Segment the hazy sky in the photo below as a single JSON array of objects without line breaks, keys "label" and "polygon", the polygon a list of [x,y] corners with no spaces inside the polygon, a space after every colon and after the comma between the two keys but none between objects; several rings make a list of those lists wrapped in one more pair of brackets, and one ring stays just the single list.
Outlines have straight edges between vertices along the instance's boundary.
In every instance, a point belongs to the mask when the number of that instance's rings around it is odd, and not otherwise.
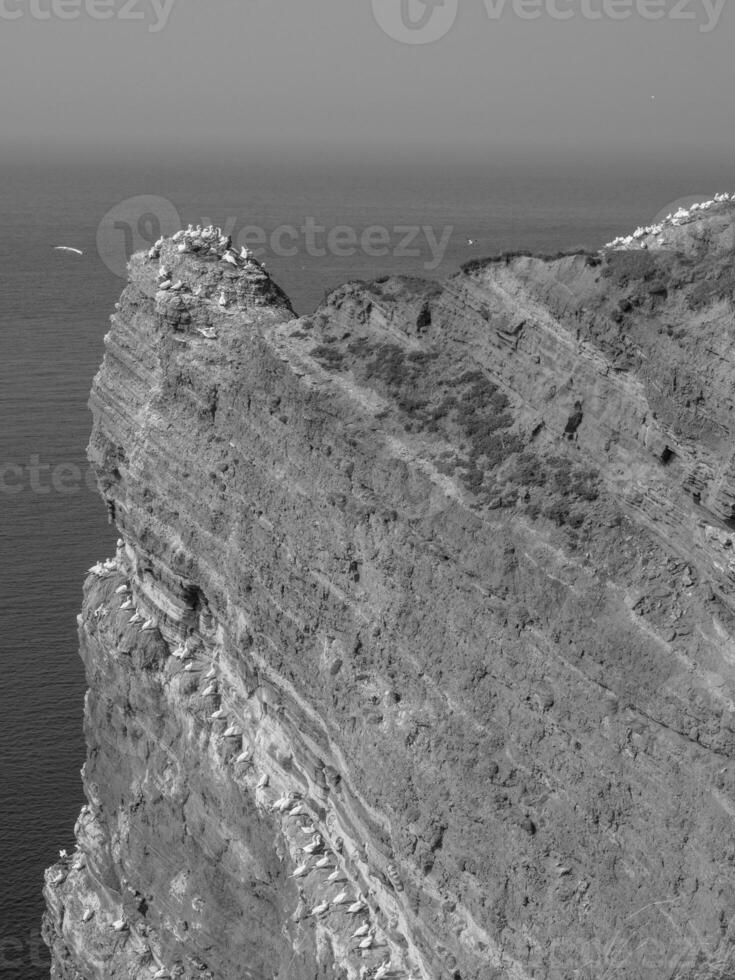
[{"label": "hazy sky", "polygon": [[502,16],[503,0],[446,0],[434,10],[419,0],[0,0],[0,138],[2,147],[91,142],[103,148],[177,146],[246,151],[279,148],[306,152],[342,147],[383,153],[442,152],[454,147],[490,154],[531,147],[560,153],[585,152],[612,147],[634,154],[730,152],[735,148],[733,97],[735,90],[735,0],[695,0],[535,0],[507,0]]}]

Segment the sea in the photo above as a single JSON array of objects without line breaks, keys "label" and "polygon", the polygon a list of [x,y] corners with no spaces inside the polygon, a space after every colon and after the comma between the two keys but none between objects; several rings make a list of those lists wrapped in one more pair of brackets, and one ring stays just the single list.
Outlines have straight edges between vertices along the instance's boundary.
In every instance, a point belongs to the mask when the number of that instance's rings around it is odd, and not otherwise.
[{"label": "sea", "polygon": [[[91,421],[87,402],[129,252],[190,223],[216,224],[259,255],[301,315],[314,310],[329,291],[347,280],[375,278],[393,273],[443,279],[471,259],[519,248],[546,253],[578,248],[596,248],[665,212],[679,199],[735,190],[726,161],[616,161],[607,165],[580,160],[502,159],[482,154],[462,160],[309,158],[235,155],[216,163],[209,157],[88,154],[83,158],[34,152],[0,163],[0,772],[0,978],[38,980],[49,975],[48,956],[40,937],[43,873],[62,849],[73,849],[73,824],[84,801],[79,771],[85,757],[82,723],[85,677],[77,651],[77,620],[85,569],[113,552],[116,536],[90,478],[85,453]],[[84,253],[56,250],[56,245],[79,249]]]}]

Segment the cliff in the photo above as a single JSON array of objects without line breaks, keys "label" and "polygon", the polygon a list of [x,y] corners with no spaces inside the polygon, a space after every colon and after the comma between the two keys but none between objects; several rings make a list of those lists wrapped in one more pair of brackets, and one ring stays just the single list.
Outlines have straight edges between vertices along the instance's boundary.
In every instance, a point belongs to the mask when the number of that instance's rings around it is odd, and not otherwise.
[{"label": "cliff", "polygon": [[735,945],[735,700],[735,475],[733,331],[735,204],[723,197],[712,206],[589,255],[507,256],[470,264],[442,285],[403,278],[346,284],[310,316],[296,320],[286,298],[257,263],[180,234],[133,258],[90,398],[94,425],[88,453],[120,538],[117,554],[90,571],[79,621],[80,650],[87,672],[85,806],[77,825],[78,851],[47,871],[45,933],[56,979],[121,978],[511,980],[694,980],[732,977]]}]

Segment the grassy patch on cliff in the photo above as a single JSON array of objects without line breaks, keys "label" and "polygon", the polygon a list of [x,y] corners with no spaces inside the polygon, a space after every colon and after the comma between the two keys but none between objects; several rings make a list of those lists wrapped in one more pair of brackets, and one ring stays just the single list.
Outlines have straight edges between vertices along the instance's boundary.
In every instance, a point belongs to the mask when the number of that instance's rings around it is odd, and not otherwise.
[{"label": "grassy patch on cliff", "polygon": [[459,448],[458,461],[443,463],[445,471],[458,472],[466,488],[481,497],[493,496],[494,490],[489,475],[511,456],[523,448],[522,438],[512,430],[514,422],[507,396],[478,369],[447,377],[442,368],[440,351],[407,350],[391,342],[373,348],[365,338],[351,342],[347,349],[354,361],[353,369],[360,380],[373,386],[391,400],[404,415],[407,431],[440,434]]}]

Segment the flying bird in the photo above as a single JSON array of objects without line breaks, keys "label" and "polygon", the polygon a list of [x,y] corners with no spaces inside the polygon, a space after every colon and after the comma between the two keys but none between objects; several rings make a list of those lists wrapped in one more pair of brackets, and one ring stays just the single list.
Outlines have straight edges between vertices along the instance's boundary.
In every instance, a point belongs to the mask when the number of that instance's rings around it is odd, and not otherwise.
[{"label": "flying bird", "polygon": [[74,247],[64,246],[55,246],[53,250],[58,250],[73,253],[81,256],[84,254],[83,250]]}]

